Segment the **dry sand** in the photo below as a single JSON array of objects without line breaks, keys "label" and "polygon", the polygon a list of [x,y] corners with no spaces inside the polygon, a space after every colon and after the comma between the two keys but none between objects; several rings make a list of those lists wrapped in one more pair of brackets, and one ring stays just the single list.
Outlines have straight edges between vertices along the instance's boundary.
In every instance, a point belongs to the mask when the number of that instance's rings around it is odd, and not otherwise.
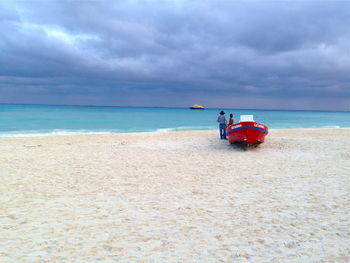
[{"label": "dry sand", "polygon": [[265,143],[254,150],[244,151],[218,139],[218,131],[199,131],[131,134],[74,136],[0,139],[0,262],[245,262],[350,262],[350,129],[292,130],[271,130]]}]

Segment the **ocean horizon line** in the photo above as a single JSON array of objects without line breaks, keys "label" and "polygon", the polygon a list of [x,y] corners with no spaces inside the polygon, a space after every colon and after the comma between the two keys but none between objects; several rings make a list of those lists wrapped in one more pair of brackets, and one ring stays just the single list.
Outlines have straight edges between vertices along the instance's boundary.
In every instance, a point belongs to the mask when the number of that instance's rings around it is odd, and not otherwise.
[{"label": "ocean horizon line", "polygon": [[[158,109],[190,109],[190,106],[186,107],[174,107],[152,106],[133,106],[111,105],[91,105],[69,104],[45,104],[25,103],[0,103],[0,105],[15,105],[24,106],[22,105],[29,106],[56,106],[61,107],[59,106],[66,107],[85,107],[118,108],[148,108],[153,109],[151,108]],[[244,110],[265,111],[300,111],[321,112],[350,112],[350,110],[326,110],[304,109],[264,109],[242,108],[228,108],[224,107],[220,108],[212,107],[204,107],[205,109],[214,110]]]}]

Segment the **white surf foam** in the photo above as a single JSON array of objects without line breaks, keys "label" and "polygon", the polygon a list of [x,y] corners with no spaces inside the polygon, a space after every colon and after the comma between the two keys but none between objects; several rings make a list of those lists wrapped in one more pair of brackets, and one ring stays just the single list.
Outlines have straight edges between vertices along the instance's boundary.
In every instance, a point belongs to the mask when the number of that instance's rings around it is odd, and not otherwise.
[{"label": "white surf foam", "polygon": [[37,131],[31,130],[29,131],[20,131],[6,132],[0,133],[0,138],[12,138],[29,137],[33,137],[54,136],[59,136],[74,135],[95,134],[112,134],[116,132],[103,131],[99,131],[81,130],[59,130],[43,131],[41,130]]},{"label": "white surf foam", "polygon": [[321,128],[342,128],[340,126],[334,125],[335,126],[329,125],[331,126],[321,126]]}]

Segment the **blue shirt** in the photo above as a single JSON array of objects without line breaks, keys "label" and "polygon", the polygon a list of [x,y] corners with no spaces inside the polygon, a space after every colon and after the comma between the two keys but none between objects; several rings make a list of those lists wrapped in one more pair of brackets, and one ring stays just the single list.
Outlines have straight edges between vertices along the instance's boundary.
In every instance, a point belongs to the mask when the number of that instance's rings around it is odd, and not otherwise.
[{"label": "blue shirt", "polygon": [[220,124],[226,124],[226,119],[224,115],[220,115],[217,120]]}]

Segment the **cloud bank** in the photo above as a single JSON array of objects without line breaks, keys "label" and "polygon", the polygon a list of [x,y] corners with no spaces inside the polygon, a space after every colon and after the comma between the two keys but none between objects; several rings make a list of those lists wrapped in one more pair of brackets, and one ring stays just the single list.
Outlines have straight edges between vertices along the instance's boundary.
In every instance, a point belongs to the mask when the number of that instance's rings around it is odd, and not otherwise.
[{"label": "cloud bank", "polygon": [[5,1],[0,3],[0,103],[78,104],[83,105],[166,106],[185,107],[197,103],[210,107],[224,107],[270,109],[350,110],[350,1],[344,1],[192,1],[92,1],[77,1],[71,0],[49,1],[34,0],[24,1]]}]

